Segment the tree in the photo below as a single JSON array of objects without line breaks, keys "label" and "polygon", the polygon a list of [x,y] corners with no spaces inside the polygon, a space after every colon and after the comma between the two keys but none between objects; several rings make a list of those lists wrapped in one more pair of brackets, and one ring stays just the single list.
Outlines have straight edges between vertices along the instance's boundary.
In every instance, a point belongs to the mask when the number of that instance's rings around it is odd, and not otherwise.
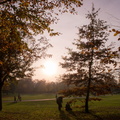
[{"label": "tree", "polygon": [[72,44],[76,46],[76,49],[72,50],[74,49],[67,48],[68,52],[67,56],[62,57],[64,61],[65,62],[61,63],[62,68],[66,69],[66,73],[62,75],[62,80],[68,85],[69,85],[73,86],[66,90],[60,91],[66,96],[76,95],[79,96],[83,95],[87,97],[85,97],[85,112],[88,113],[89,111],[89,100],[101,100],[97,98],[90,98],[90,94],[94,94],[99,95],[106,94],[111,92],[111,86],[115,84],[112,83],[116,83],[114,77],[111,73],[111,71],[116,65],[117,64],[115,58],[119,57],[116,50],[115,52],[112,46],[113,45],[107,46],[106,47],[106,43],[108,39],[108,35],[109,35],[107,31],[109,27],[106,23],[106,21],[101,20],[97,18],[99,10],[95,11],[94,5],[92,8],[92,12],[87,14],[86,18],[90,20],[90,23],[87,25],[82,25],[84,26],[78,28],[79,32],[78,34],[79,38],[80,39],[76,39],[74,43]]},{"label": "tree", "polygon": [[46,91],[46,87],[47,89],[46,84],[46,80],[42,79],[44,80],[35,80],[34,85],[34,92],[38,94],[39,93],[45,93]]},{"label": "tree", "polygon": [[[19,80],[19,79],[27,76],[31,76],[33,72],[33,68],[30,66],[34,63],[33,62],[41,58],[46,56],[46,49],[47,49],[51,46],[46,39],[47,38],[43,38],[39,39],[38,43],[35,43],[34,39],[31,40],[29,45],[24,41],[23,40],[18,38],[19,36],[15,35],[19,32],[16,33],[11,30],[11,34],[9,35],[7,39],[1,39],[0,44],[0,63],[1,61],[0,68],[0,93],[5,82],[6,81],[12,82],[14,80]],[[1,95],[0,98],[1,105],[0,108],[2,108],[2,95],[0,94]]]},{"label": "tree", "polygon": [[30,94],[31,93],[32,95],[34,87],[34,83],[31,78],[24,78],[19,80],[17,85],[16,86],[16,93],[25,94]]},{"label": "tree", "polygon": [[58,11],[62,13],[66,12],[75,13],[75,7],[80,7],[82,4],[80,0],[64,0],[66,1],[60,0],[49,0],[51,1],[43,0],[3,0],[1,1],[0,2],[0,110],[2,110],[2,96],[1,91],[5,81],[10,81],[11,79],[15,79],[15,80],[23,77],[27,75],[32,75],[32,70],[31,66],[34,62],[42,57],[46,57],[46,50],[51,46],[46,38],[42,37],[37,41],[34,37],[35,36],[39,34],[43,34],[46,29],[50,35],[58,35],[58,33],[53,31],[53,30],[50,26],[51,24],[56,22],[57,20],[57,12],[55,12],[55,9],[58,8]]}]

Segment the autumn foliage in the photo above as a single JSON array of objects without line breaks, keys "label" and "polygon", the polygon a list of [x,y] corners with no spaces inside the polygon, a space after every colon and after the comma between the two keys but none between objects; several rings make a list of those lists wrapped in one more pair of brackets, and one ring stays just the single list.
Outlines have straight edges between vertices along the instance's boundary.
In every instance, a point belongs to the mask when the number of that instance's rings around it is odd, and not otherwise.
[{"label": "autumn foliage", "polygon": [[113,73],[114,70],[117,66],[118,51],[116,51],[112,48],[114,48],[112,44],[107,46],[106,44],[108,40],[109,32],[109,27],[104,20],[101,20],[97,18],[99,10],[95,11],[95,7],[92,7],[92,12],[87,14],[86,18],[90,20],[89,24],[78,27],[78,40],[77,38],[73,44],[75,47],[76,45],[76,49],[67,48],[68,52],[67,56],[63,56],[63,63],[61,63],[61,65],[66,71],[61,77],[62,81],[66,83],[68,85],[68,89],[62,91],[61,93],[62,93],[66,96],[85,96],[85,112],[89,113],[89,100],[100,100],[96,98],[94,99],[93,99],[89,96],[94,95],[96,96],[111,93],[111,89],[116,86],[116,81],[114,76]]},{"label": "autumn foliage", "polygon": [[[62,13],[69,12],[73,14],[77,12],[74,8],[82,6],[82,0],[1,0],[0,3],[0,110],[2,110],[2,93],[1,95],[2,88],[6,80],[7,81],[17,80],[23,77],[30,76],[33,74],[33,69],[31,66],[35,61],[44,57],[48,56],[48,54],[46,54],[46,50],[51,46],[47,38],[41,36],[46,31],[48,32],[50,36],[59,35],[59,33],[54,31],[51,27],[50,25],[52,24],[56,24],[58,20],[57,18],[58,14],[58,13]],[[40,34],[40,37],[37,41],[34,37]]]}]

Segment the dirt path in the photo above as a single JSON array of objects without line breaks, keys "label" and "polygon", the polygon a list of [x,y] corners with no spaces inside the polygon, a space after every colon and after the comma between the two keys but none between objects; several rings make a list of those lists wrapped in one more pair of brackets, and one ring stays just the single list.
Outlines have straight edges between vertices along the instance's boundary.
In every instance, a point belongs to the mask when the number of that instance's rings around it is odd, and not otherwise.
[{"label": "dirt path", "polygon": [[[52,99],[39,99],[27,100],[23,100],[20,102],[24,102],[35,101],[45,101],[56,100],[55,98],[50,98]],[[15,102],[13,101],[9,101],[11,100],[7,101],[2,101],[5,102]]]},{"label": "dirt path", "polygon": [[23,102],[32,101],[46,101],[55,100],[57,99],[53,98],[51,99],[41,99],[29,100],[22,100]]}]

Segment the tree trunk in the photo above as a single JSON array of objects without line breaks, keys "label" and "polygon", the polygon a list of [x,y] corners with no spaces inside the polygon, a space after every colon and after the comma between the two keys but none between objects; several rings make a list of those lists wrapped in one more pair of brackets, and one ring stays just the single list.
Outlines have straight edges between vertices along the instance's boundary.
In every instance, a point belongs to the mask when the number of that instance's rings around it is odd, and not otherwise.
[{"label": "tree trunk", "polygon": [[88,82],[87,93],[85,101],[85,112],[88,113],[89,113],[89,108],[88,104],[89,100],[90,86],[91,79],[90,81],[90,78]]},{"label": "tree trunk", "polygon": [[[93,15],[92,21],[92,25],[91,32],[92,30],[91,34],[93,35],[91,35],[93,40],[91,41],[93,44],[92,46],[91,57],[89,64],[89,77],[88,82],[87,91],[85,103],[85,112],[88,113],[89,113],[89,108],[88,104],[89,100],[90,89],[92,77],[92,67],[93,61],[94,51],[94,43],[95,45],[94,40],[94,20],[95,20]],[[94,10],[94,8],[91,9],[93,10],[92,13]]]},{"label": "tree trunk", "polygon": [[87,91],[85,103],[85,112],[88,113],[89,113],[89,108],[88,104],[89,100],[90,88],[92,76],[92,67],[93,61],[94,49],[92,47],[92,53],[91,57],[92,55],[91,60],[89,63],[89,77],[88,82]]},{"label": "tree trunk", "polygon": [[91,72],[92,62],[90,62],[89,65],[89,77],[88,81],[87,92],[85,102],[85,112],[88,113],[89,113],[89,108],[88,104],[89,100],[90,86],[91,82]]},{"label": "tree trunk", "polygon": [[2,86],[0,84],[0,111],[2,111]]}]

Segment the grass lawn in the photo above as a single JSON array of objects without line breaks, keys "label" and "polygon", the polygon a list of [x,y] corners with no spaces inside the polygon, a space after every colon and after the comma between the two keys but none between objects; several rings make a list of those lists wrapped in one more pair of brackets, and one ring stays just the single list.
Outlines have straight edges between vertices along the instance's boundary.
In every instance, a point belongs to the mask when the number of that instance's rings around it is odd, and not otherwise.
[{"label": "grass lawn", "polygon": [[[99,97],[102,98],[102,101],[96,102],[90,102],[89,106],[90,110],[90,113],[87,114],[85,113],[83,108],[77,108],[74,106],[80,105],[80,106],[84,105],[80,102],[78,102],[74,105],[72,105],[72,107],[73,111],[69,112],[65,111],[64,107],[68,99],[64,99],[63,102],[63,107],[61,112],[58,111],[56,102],[54,101],[56,100],[44,101],[38,101],[20,102],[16,103],[10,102],[4,102],[3,105],[3,109],[0,113],[0,120],[120,120],[120,95],[113,95],[108,96],[103,96]],[[49,95],[45,94],[45,95],[36,95],[32,96],[26,95],[28,96],[22,96],[22,98],[25,97],[24,99],[32,98],[39,99],[41,98],[37,98],[38,96],[43,98],[41,99],[51,98],[55,97],[55,95]],[[3,99],[6,100],[6,98]]]},{"label": "grass lawn", "polygon": [[[51,94],[48,93],[44,94],[37,94],[25,95],[21,95],[23,101],[24,100],[29,100],[42,99],[48,99],[55,98],[55,94]],[[4,95],[3,100],[4,101],[13,101],[14,99],[14,95]],[[17,98],[17,93],[16,96]]]}]

